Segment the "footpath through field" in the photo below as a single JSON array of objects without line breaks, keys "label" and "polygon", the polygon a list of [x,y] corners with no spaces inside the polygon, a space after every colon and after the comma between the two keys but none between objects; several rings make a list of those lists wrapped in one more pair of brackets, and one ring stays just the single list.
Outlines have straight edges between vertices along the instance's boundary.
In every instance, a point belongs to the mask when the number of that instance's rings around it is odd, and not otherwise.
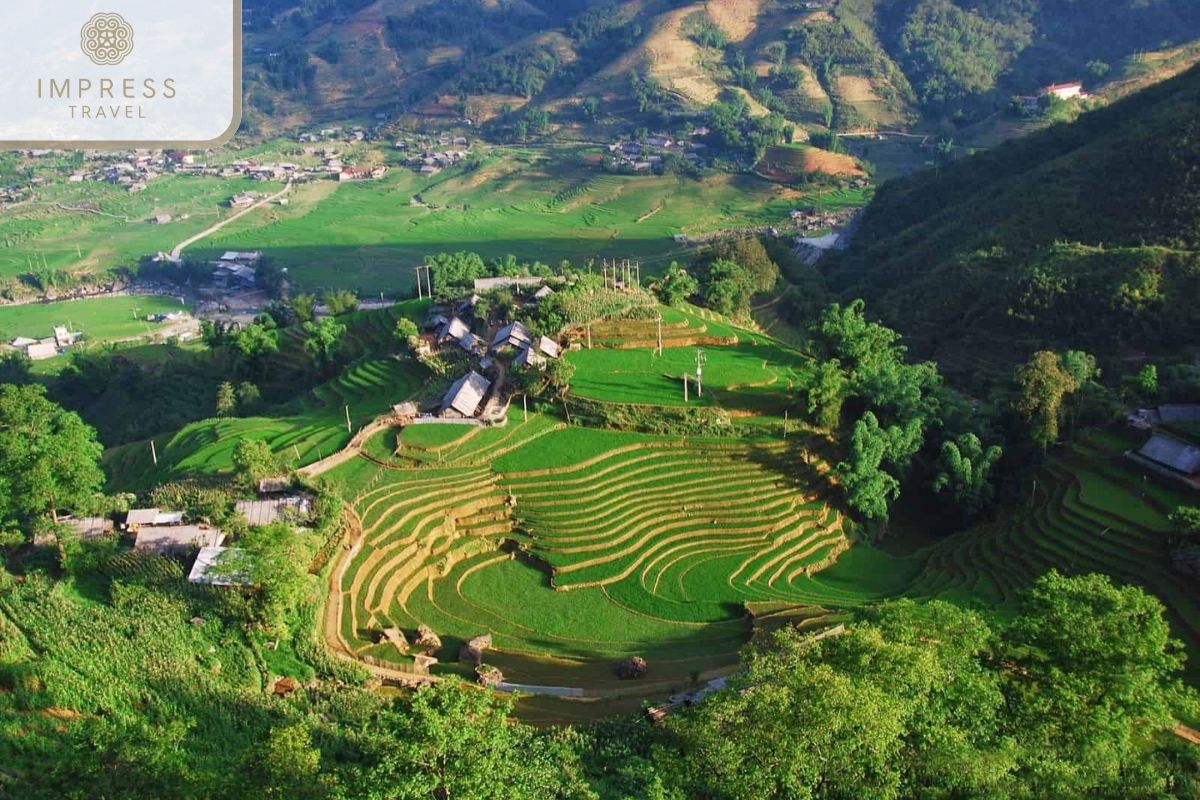
[{"label": "footpath through field", "polygon": [[292,189],[292,183],[290,179],[283,189],[279,192],[266,198],[219,222],[207,229],[187,239],[179,244],[170,252],[169,257],[172,262],[180,261],[182,251],[188,247],[222,229],[227,225],[260,208],[285,196]]}]

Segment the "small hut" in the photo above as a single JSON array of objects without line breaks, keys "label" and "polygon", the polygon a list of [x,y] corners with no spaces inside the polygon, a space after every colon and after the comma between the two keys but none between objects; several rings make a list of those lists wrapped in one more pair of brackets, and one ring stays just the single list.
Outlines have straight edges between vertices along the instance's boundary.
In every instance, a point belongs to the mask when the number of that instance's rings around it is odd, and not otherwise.
[{"label": "small hut", "polygon": [[622,680],[635,679],[643,677],[647,674],[648,669],[648,665],[645,659],[640,656],[633,656],[618,663],[615,668],[616,675]]},{"label": "small hut", "polygon": [[401,629],[397,627],[390,627],[384,630],[380,638],[380,643],[391,643],[397,650],[400,654],[405,655],[409,654],[410,646],[409,641]]},{"label": "small hut", "polygon": [[422,623],[417,630],[417,638],[414,644],[419,649],[423,650],[426,655],[431,655],[442,647],[442,643],[440,638],[431,628]]},{"label": "small hut", "polygon": [[492,635],[488,633],[473,638],[461,647],[459,654],[459,658],[460,662],[469,663],[473,663],[478,666],[482,663],[483,653],[492,646]]},{"label": "small hut", "polygon": [[504,675],[496,666],[480,664],[475,670],[478,683],[483,686],[493,688],[504,682]]}]

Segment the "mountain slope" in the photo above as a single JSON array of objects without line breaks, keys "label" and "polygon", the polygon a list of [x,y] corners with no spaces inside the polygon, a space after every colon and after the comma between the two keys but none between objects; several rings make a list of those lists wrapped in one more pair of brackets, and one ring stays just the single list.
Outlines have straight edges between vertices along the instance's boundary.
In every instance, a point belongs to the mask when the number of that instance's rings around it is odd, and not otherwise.
[{"label": "mountain slope", "polygon": [[1200,342],[1196,302],[1200,291],[1200,67],[1063,126],[1058,126],[946,166],[884,184],[866,212],[852,246],[830,269],[834,286],[849,295],[864,296],[875,311],[907,333],[928,353],[967,348],[982,352],[1022,352],[1039,345],[1086,346],[1111,354],[1136,342],[1138,346],[1172,352]]},{"label": "mountain slope", "polygon": [[[1189,0],[1110,0],[1103,10],[1072,0],[535,0],[248,0],[248,101],[251,123],[265,130],[312,120],[361,118],[364,113],[424,112],[486,119],[528,106],[550,112],[557,125],[656,123],[664,112],[694,112],[737,91],[747,91],[756,103],[806,129],[866,130],[909,125],[921,118],[950,121],[954,130],[1006,108],[1011,95],[1030,93],[1049,81],[1086,80],[1092,89],[1138,53],[1184,45],[1200,37],[1200,5]],[[650,80],[664,95],[648,105],[640,82]],[[600,113],[580,114],[578,105],[587,97],[601,101]]]}]

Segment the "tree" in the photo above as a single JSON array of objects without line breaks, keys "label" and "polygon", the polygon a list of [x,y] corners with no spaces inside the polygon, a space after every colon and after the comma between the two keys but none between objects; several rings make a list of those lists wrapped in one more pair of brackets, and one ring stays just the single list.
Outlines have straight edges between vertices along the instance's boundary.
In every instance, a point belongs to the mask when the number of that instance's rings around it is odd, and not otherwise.
[{"label": "tree", "polygon": [[676,262],[672,262],[661,279],[657,283],[655,290],[657,295],[662,303],[672,306],[678,306],[683,304],[697,292],[699,285],[696,279]]},{"label": "tree", "polygon": [[839,426],[843,405],[849,389],[849,380],[837,359],[818,362],[807,387],[807,410],[822,428],[832,431]]},{"label": "tree", "polygon": [[344,289],[328,290],[322,296],[323,303],[331,315],[338,316],[355,311],[358,306],[358,298],[354,293]]},{"label": "tree", "polygon": [[394,719],[394,734],[382,742],[366,783],[375,786],[386,786],[389,800],[425,800],[429,798],[471,798],[475,800],[518,800],[535,797],[583,799],[592,796],[578,778],[578,757],[562,737],[540,734],[529,728],[511,723],[508,718],[513,703],[512,699],[449,680],[419,688]]},{"label": "tree", "polygon": [[419,344],[419,330],[416,324],[411,320],[407,318],[400,318],[397,322],[394,331],[394,335],[401,345],[411,352],[415,352]]},{"label": "tree", "polygon": [[330,369],[335,361],[341,339],[346,330],[346,326],[332,317],[325,317],[316,322],[309,322],[304,324],[303,328],[306,334],[304,347],[313,357],[318,370],[324,372]]},{"label": "tree", "polygon": [[280,463],[265,441],[254,439],[242,438],[236,443],[232,459],[234,468],[243,485],[250,487],[256,487],[262,479],[273,476],[280,471]]},{"label": "tree", "polygon": [[1176,533],[1183,538],[1194,539],[1200,537],[1200,507],[1192,506],[1178,506],[1169,514],[1168,519]]},{"label": "tree", "polygon": [[900,489],[899,481],[883,469],[883,463],[887,460],[894,446],[893,437],[888,431],[881,428],[873,412],[867,412],[854,426],[851,437],[850,460],[837,464],[836,473],[845,492],[849,505],[869,520],[883,520],[887,519],[889,503],[899,497]]},{"label": "tree", "polygon": [[1184,661],[1182,644],[1172,639],[1161,602],[1134,586],[1116,587],[1104,574],[1067,577],[1052,571],[1038,580],[1024,599],[1021,613],[1003,634],[1004,657],[1018,663],[1009,675],[1010,726],[1023,743],[1021,779],[1031,797],[1153,797],[1165,791],[1164,777],[1148,760],[1148,743],[1175,726],[1173,711],[1182,690],[1178,677]]},{"label": "tree", "polygon": [[248,381],[243,381],[238,386],[236,391],[238,409],[244,414],[253,412],[257,407],[261,401],[261,394],[257,385]]},{"label": "tree", "polygon": [[759,237],[745,236],[739,238],[717,243],[712,250],[712,259],[717,260],[726,260],[736,263],[749,274],[753,282],[755,293],[763,293],[771,291],[778,282],[780,271],[778,265],[772,260]]},{"label": "tree", "polygon": [[275,327],[273,320],[268,322],[269,318],[265,318],[262,322],[251,323],[236,333],[234,339],[234,345],[238,353],[251,364],[257,365],[268,355],[278,351],[278,331]]},{"label": "tree", "polygon": [[1156,366],[1152,364],[1146,364],[1134,375],[1121,377],[1121,388],[1122,394],[1127,402],[1150,403],[1158,393],[1158,374]]},{"label": "tree", "polygon": [[708,268],[701,282],[700,294],[706,306],[728,316],[748,313],[751,298],[755,291],[754,279],[746,270],[736,263],[722,259],[717,259]]},{"label": "tree", "polygon": [[47,399],[45,387],[36,384],[27,386],[0,385],[0,523],[18,523],[28,528],[42,523],[47,517],[56,524],[61,508],[89,510],[99,500],[105,476],[98,465],[102,449],[93,430],[75,413],[69,412]]},{"label": "tree", "polygon": [[948,491],[965,519],[970,519],[988,507],[994,498],[994,489],[989,480],[991,470],[1002,456],[1002,449],[995,445],[984,449],[979,437],[972,433],[965,433],[954,440],[943,442],[937,465],[938,472],[933,481],[933,491],[940,493]]},{"label": "tree", "polygon": [[0,356],[0,384],[24,385],[32,382],[32,361],[23,352],[13,351]]},{"label": "tree", "polygon": [[549,359],[546,368],[547,383],[555,390],[559,397],[564,397],[569,390],[571,381],[575,373],[575,366],[565,358]]},{"label": "tree", "polygon": [[1015,406],[1029,425],[1031,438],[1037,446],[1044,450],[1058,438],[1060,414],[1064,397],[1077,390],[1078,385],[1074,377],[1062,367],[1059,357],[1051,351],[1039,351],[1032,356],[1028,362],[1016,371],[1016,381],[1018,389]]},{"label": "tree", "polygon": [[233,385],[229,382],[222,382],[218,387],[216,397],[216,416],[221,417],[227,417],[233,415],[237,406],[237,399]]},{"label": "tree", "polygon": [[302,323],[312,321],[315,317],[315,311],[317,303],[317,298],[313,295],[308,293],[304,293],[293,296],[289,302],[289,306],[295,315],[297,320]]},{"label": "tree", "polygon": [[272,728],[265,739],[249,749],[238,772],[242,796],[281,800],[319,800],[330,796],[328,780],[320,773],[320,751],[313,747],[310,731],[302,721],[290,725]]},{"label": "tree", "polygon": [[240,539],[235,559],[227,564],[218,564],[216,569],[243,574],[254,588],[258,604],[257,613],[258,621],[281,626],[285,615],[307,600],[312,592],[312,585],[306,568],[313,555],[313,537],[298,532],[288,523],[276,523],[251,529]]}]

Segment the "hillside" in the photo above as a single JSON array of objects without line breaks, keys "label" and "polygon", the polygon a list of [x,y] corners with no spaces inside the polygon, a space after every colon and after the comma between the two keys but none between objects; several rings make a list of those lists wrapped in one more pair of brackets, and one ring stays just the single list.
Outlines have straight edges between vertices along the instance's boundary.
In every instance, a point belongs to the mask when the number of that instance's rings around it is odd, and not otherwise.
[{"label": "hillside", "polygon": [[1022,353],[1042,344],[1087,347],[1111,356],[1124,347],[1175,353],[1198,343],[1195,306],[1200,272],[1197,244],[1200,239],[1200,123],[1200,68],[1083,117],[1072,125],[1061,125],[930,172],[915,175],[883,185],[865,215],[854,243],[830,270],[833,284],[848,296],[864,296],[875,311],[907,333],[926,352],[941,356],[969,349],[984,354]]},{"label": "hillside", "polygon": [[387,120],[406,115],[508,125],[532,113],[547,113],[555,129],[586,135],[613,124],[652,123],[744,97],[756,115],[774,114],[801,129],[869,130],[911,125],[922,119],[943,122],[951,132],[1005,109],[1012,95],[1029,94],[1050,82],[1081,79],[1094,90],[1110,79],[1128,80],[1130,64],[1152,50],[1170,53],[1200,37],[1200,8],[1186,0],[1116,1],[1100,16],[1067,0],[729,0],[575,0],[563,3],[529,0],[501,4],[490,0],[321,0],[247,0],[248,128],[267,132],[312,121],[371,117]]}]

